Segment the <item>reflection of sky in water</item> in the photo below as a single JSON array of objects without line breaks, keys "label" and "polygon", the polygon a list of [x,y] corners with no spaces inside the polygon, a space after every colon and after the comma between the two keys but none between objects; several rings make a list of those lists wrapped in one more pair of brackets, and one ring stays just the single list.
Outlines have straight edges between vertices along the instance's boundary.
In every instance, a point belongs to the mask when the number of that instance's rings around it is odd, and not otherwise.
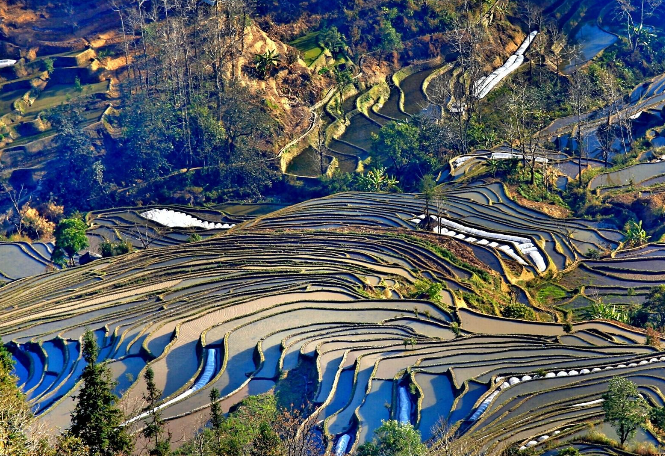
[{"label": "reflection of sky in water", "polygon": [[617,41],[617,37],[600,29],[595,23],[585,23],[578,31],[575,36],[575,40],[580,49],[580,56],[573,60],[565,67],[564,71],[568,72],[573,70],[576,66],[592,59],[602,51]]}]

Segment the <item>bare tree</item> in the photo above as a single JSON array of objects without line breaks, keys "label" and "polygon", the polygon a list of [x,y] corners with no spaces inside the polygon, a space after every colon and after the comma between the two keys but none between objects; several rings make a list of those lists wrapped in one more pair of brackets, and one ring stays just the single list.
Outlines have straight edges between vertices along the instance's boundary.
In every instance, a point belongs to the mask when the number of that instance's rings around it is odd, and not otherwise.
[{"label": "bare tree", "polygon": [[575,121],[571,135],[571,141],[574,136],[577,142],[578,162],[578,181],[580,188],[583,184],[582,169],[582,159],[584,154],[583,129],[586,119],[585,114],[590,101],[590,82],[587,74],[582,68],[578,68],[570,75],[569,94],[570,103],[573,109],[573,113],[575,117]]},{"label": "bare tree", "polygon": [[535,186],[535,172],[537,160],[537,153],[539,142],[539,132],[544,128],[545,113],[543,102],[544,97],[534,87],[529,87],[525,80],[520,77],[512,85],[507,107],[510,121],[510,130],[512,134],[511,145],[521,151],[523,165],[530,167],[530,184]]},{"label": "bare tree", "polygon": [[432,429],[432,437],[430,443],[428,455],[433,456],[483,456],[484,453],[478,441],[473,439],[461,437],[456,434],[455,430],[450,427],[445,419],[441,418],[437,422]]},{"label": "bare tree", "polygon": [[616,0],[615,17],[625,23],[626,36],[628,40],[631,50],[637,50],[644,34],[644,26],[645,20],[652,16],[663,4],[663,0]]},{"label": "bare tree", "polygon": [[[25,211],[21,210],[22,202],[26,195],[25,196],[26,190],[22,184],[19,190],[11,189],[5,186],[3,186],[9,197],[11,202],[14,209],[14,223],[17,233],[21,236],[23,235],[24,221]],[[31,201],[29,200],[27,204]]]},{"label": "bare tree", "polygon": [[164,229],[156,227],[151,227],[146,224],[142,226],[136,223],[133,230],[133,235],[141,244],[144,249],[147,249],[151,245],[157,240],[161,238],[164,234]]},{"label": "bare tree", "polygon": [[477,109],[478,103],[477,82],[483,74],[484,59],[483,54],[489,43],[485,26],[472,15],[470,5],[465,1],[451,31],[446,34],[446,38],[457,58],[449,84],[440,85],[440,90],[447,91],[445,98],[449,100],[449,111],[456,125],[458,145],[460,153],[464,154],[469,152],[469,128],[472,117]]},{"label": "bare tree", "polygon": [[316,424],[318,417],[316,414],[308,416],[306,410],[312,408],[306,405],[304,408],[294,408],[290,410],[283,410],[278,416],[273,426],[282,441],[285,456],[315,456],[322,455],[325,450],[316,437]]}]

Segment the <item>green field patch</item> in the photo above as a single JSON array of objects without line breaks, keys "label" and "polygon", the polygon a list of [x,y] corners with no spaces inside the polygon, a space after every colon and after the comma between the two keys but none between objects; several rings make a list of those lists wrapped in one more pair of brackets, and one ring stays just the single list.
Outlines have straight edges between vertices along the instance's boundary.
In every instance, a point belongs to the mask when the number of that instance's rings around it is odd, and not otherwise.
[{"label": "green field patch", "polygon": [[7,114],[13,111],[13,104],[16,100],[21,99],[28,90],[22,89],[17,89],[19,90],[3,91],[0,92],[0,116]]},{"label": "green field patch", "polygon": [[311,32],[289,43],[289,44],[297,49],[302,53],[302,58],[309,67],[325,50],[318,44],[318,39],[320,32]]},{"label": "green field patch", "polygon": [[28,108],[25,113],[27,116],[34,115],[45,110],[56,107],[71,100],[79,96],[90,95],[98,93],[105,93],[109,87],[108,81],[103,81],[98,83],[85,85],[79,90],[72,84],[62,84],[48,85],[46,89],[41,93],[33,105]]},{"label": "green field patch", "polygon": [[545,283],[540,287],[536,289],[536,295],[537,299],[540,303],[549,304],[562,300],[569,296],[568,292],[562,287],[556,284],[550,283]]}]

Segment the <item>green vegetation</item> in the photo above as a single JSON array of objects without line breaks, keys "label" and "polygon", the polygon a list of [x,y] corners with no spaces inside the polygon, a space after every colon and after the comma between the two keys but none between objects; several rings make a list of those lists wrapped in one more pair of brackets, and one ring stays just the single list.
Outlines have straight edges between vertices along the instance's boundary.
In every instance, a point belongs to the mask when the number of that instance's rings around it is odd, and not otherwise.
[{"label": "green vegetation", "polygon": [[644,303],[641,310],[648,313],[647,320],[642,324],[643,326],[648,322],[653,324],[657,328],[661,328],[665,327],[665,285],[658,285],[650,290]]},{"label": "green vegetation", "polygon": [[619,309],[617,309],[615,305],[611,305],[601,302],[594,303],[589,311],[590,318],[595,319],[602,319],[613,320],[623,322],[628,322],[628,315],[624,312]]},{"label": "green vegetation", "polygon": [[65,257],[67,257],[70,266],[74,266],[74,258],[79,252],[88,246],[88,240],[85,234],[87,227],[84,221],[78,217],[68,219],[64,219],[59,222],[54,233],[56,240],[55,247],[52,256],[52,262],[65,265]]},{"label": "green vegetation", "polygon": [[546,283],[541,287],[537,287],[537,298],[539,302],[546,303],[550,303],[561,300],[566,297],[568,293],[565,289],[558,285],[554,283]]},{"label": "green vegetation", "polygon": [[429,300],[438,304],[441,304],[441,294],[443,290],[443,284],[424,279],[420,279],[413,284],[413,290],[411,293],[411,297],[418,298],[425,298]]},{"label": "green vegetation", "polygon": [[92,456],[113,456],[124,453],[131,453],[133,446],[133,440],[125,427],[121,426],[124,420],[123,415],[117,404],[118,398],[113,392],[115,385],[109,367],[102,363],[98,363],[99,349],[93,333],[88,330],[83,337],[83,358],[87,364],[81,375],[82,386],[77,397],[77,402],[71,417],[71,426],[67,432],[72,436],[79,439],[88,448],[87,455]]},{"label": "green vegetation", "polygon": [[620,377],[616,377],[609,381],[608,391],[603,394],[603,409],[605,413],[605,418],[616,430],[620,440],[620,444],[623,446],[627,440],[633,437],[638,427],[644,424],[649,414],[649,407],[646,401],[638,395],[637,386],[629,380]]},{"label": "green vegetation", "polygon": [[292,46],[299,50],[306,65],[311,66],[314,61],[323,53],[323,49],[319,44],[319,38],[320,32],[311,32],[289,43]]},{"label": "green vegetation", "polygon": [[501,311],[502,316],[508,318],[528,320],[533,320],[535,317],[533,310],[527,306],[521,303],[510,303],[504,307]]},{"label": "green vegetation", "polygon": [[133,251],[133,245],[126,240],[121,240],[116,242],[106,241],[106,240],[100,244],[100,252],[103,257],[111,257],[125,254],[129,253]]},{"label": "green vegetation", "polygon": [[376,192],[384,192],[398,189],[399,181],[386,173],[386,169],[382,167],[374,169],[370,169],[367,173],[359,175],[357,178],[357,185],[360,190]]},{"label": "green vegetation", "polygon": [[262,54],[255,54],[255,68],[260,78],[265,79],[270,73],[278,64],[280,60],[280,55],[274,50],[269,50]]},{"label": "green vegetation", "polygon": [[417,190],[420,183],[418,176],[434,173],[445,157],[440,155],[440,145],[437,141],[438,126],[423,119],[421,123],[390,122],[379,130],[378,134],[373,134],[373,145],[370,152],[372,159],[371,165],[376,168],[386,167],[388,172],[394,175],[399,181],[405,191]]},{"label": "green vegetation", "polygon": [[146,408],[149,413],[149,419],[145,427],[142,431],[143,436],[150,442],[151,446],[149,452],[149,456],[168,456],[171,451],[170,445],[171,439],[171,433],[165,435],[164,424],[160,411],[158,407],[163,392],[157,388],[154,379],[154,372],[149,365],[144,374],[144,378],[147,392],[143,395],[146,403]]},{"label": "green vegetation", "polygon": [[11,356],[0,339],[0,450],[12,455],[27,455],[27,444],[28,438],[25,433],[32,420],[33,416],[23,394],[16,385],[16,378],[12,373],[14,363]]},{"label": "green vegetation", "polygon": [[415,430],[411,424],[401,424],[394,420],[383,421],[381,426],[375,430],[373,441],[362,444],[358,449],[356,454],[359,456],[425,456],[427,453],[427,448],[421,441],[420,435],[419,431]]},{"label": "green vegetation", "polygon": [[562,449],[557,452],[557,456],[579,456],[580,454],[579,450],[575,448],[571,447],[567,447],[567,448]]},{"label": "green vegetation", "polygon": [[630,247],[635,247],[643,245],[647,243],[650,237],[642,227],[642,221],[636,222],[634,220],[630,220],[626,225],[625,229],[624,238],[624,242]]}]

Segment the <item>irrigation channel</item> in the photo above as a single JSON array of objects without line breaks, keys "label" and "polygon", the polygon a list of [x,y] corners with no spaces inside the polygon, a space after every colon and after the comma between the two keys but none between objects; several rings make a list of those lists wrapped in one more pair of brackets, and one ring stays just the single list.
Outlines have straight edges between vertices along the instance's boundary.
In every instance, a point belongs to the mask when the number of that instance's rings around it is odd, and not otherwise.
[{"label": "irrigation channel", "polygon": [[[42,420],[61,426],[68,421],[82,368],[81,337],[86,327],[94,331],[101,349],[99,360],[107,362],[118,382],[123,403],[130,403],[143,395],[142,371],[150,364],[163,395],[162,412],[174,437],[208,415],[210,388],[218,388],[225,412],[247,396],[271,390],[286,372],[310,370],[314,382],[304,388],[313,402],[328,451],[344,455],[369,439],[382,420],[392,418],[415,425],[427,440],[440,419],[490,452],[506,441],[528,447],[583,432],[583,421],[600,421],[603,412],[599,400],[609,378],[620,373],[638,384],[641,393],[652,405],[664,404],[665,358],[645,343],[644,333],[604,321],[581,322],[567,335],[551,314],[542,313],[545,322],[526,322],[482,314],[472,296],[482,287],[513,287],[522,303],[536,305],[527,292],[515,285],[517,277],[535,277],[546,272],[569,270],[561,281],[566,291],[558,304],[580,313],[589,292],[610,300],[619,295],[639,303],[653,284],[664,281],[665,251],[660,244],[605,260],[584,260],[584,251],[620,241],[621,233],[587,220],[557,220],[515,204],[497,184],[472,186],[448,192],[445,213],[435,215],[426,233],[423,201],[417,195],[348,193],[306,202],[270,213],[266,208],[199,210],[179,208],[197,220],[236,225],[199,242],[179,243],[162,233],[162,245],[52,274],[41,274],[11,282],[0,289],[0,333],[17,361],[16,375]],[[95,228],[133,226],[138,219],[151,230],[161,230],[156,220],[141,219],[142,211],[126,210],[95,214]],[[412,292],[415,283],[426,278],[444,284],[435,304]],[[126,424],[141,427],[141,411]],[[450,325],[460,321],[459,337]],[[206,227],[191,228],[205,234]]]}]

